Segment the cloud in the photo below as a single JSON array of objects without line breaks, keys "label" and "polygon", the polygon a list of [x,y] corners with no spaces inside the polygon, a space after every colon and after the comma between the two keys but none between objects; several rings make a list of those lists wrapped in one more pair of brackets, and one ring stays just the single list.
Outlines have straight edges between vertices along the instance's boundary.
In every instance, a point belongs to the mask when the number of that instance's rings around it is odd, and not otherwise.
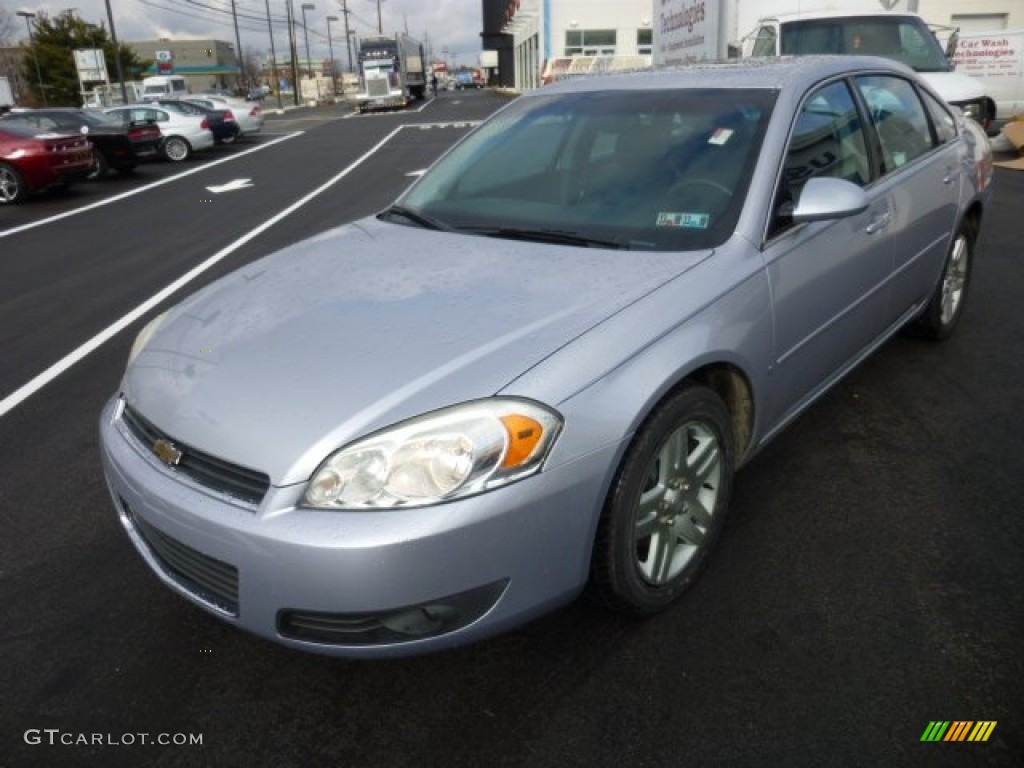
[{"label": "cloud", "polygon": [[[427,45],[438,59],[446,49],[449,60],[459,64],[474,65],[481,47],[481,0],[380,0],[383,27],[386,34],[408,30],[409,34]],[[233,43],[235,37],[230,0],[111,0],[115,29],[120,42],[160,39],[194,39],[211,38]],[[305,0],[316,4],[316,9],[306,11],[312,57],[328,57],[327,16],[336,16],[340,21],[331,23],[331,34],[337,59],[339,47],[344,45],[344,28],[340,0]],[[270,51],[266,0],[234,0],[243,49],[260,53]],[[90,23],[108,25],[105,0],[46,0],[39,2],[20,0],[19,8],[56,15],[70,9]],[[377,33],[377,0],[347,0],[350,28],[359,36]],[[280,53],[287,33],[285,0],[270,0],[270,11],[274,24],[274,42]],[[302,0],[293,0],[293,6],[300,21]]]}]

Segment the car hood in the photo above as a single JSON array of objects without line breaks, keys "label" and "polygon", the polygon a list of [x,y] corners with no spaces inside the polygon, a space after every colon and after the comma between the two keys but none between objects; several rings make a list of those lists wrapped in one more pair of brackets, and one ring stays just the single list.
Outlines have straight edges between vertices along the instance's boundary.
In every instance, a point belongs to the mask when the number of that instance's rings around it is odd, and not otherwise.
[{"label": "car hood", "polygon": [[305,481],[328,454],[360,435],[440,407],[490,395],[587,330],[707,257],[711,252],[665,253],[586,249],[436,232],[368,219],[326,233],[251,264],[215,282],[172,310],[125,373],[122,392],[129,404],[176,441],[240,465],[267,472],[276,486]]},{"label": "car hood", "polygon": [[920,77],[926,81],[946,102],[954,104],[972,101],[982,98],[985,94],[984,88],[977,79],[960,72],[952,71],[948,72],[919,72]]}]

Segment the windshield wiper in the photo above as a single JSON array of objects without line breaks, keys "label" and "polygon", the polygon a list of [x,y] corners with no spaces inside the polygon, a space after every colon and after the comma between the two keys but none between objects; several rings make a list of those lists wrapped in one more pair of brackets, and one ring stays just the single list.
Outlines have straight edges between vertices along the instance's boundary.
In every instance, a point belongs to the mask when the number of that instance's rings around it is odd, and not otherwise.
[{"label": "windshield wiper", "polygon": [[630,246],[620,241],[581,235],[577,233],[558,230],[534,229],[503,227],[501,228],[469,228],[469,230],[488,237],[549,243],[614,249],[629,250]]},{"label": "windshield wiper", "polygon": [[383,219],[386,217],[399,217],[407,220],[427,229],[439,231],[451,231],[449,226],[435,219],[401,205],[393,205],[378,214],[377,219]]}]

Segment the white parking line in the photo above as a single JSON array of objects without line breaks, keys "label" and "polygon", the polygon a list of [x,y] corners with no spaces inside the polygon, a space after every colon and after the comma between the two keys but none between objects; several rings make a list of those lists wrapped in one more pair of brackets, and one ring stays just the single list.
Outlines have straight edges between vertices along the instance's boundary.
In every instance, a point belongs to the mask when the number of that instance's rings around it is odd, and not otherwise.
[{"label": "white parking line", "polygon": [[0,418],[79,362],[176,292],[238,249],[326,191],[357,168],[378,151],[400,131],[407,126],[398,126],[363,155],[328,181],[207,259],[170,284],[15,391],[0,401]]},{"label": "white parking line", "polygon": [[124,199],[142,193],[185,177],[264,149],[292,138],[302,135],[303,131],[297,131],[283,136],[277,139],[208,163],[123,193],[76,209],[10,229],[0,231],[0,238],[2,238],[74,216]]}]

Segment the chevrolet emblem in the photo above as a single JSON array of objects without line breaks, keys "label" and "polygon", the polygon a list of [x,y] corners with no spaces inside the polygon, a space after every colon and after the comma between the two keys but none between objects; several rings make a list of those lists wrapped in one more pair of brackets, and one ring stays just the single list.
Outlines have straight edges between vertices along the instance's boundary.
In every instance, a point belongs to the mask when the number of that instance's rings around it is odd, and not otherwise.
[{"label": "chevrolet emblem", "polygon": [[162,438],[156,440],[152,446],[152,450],[160,460],[170,466],[174,466],[178,465],[184,453],[178,449],[173,443],[168,440]]}]

